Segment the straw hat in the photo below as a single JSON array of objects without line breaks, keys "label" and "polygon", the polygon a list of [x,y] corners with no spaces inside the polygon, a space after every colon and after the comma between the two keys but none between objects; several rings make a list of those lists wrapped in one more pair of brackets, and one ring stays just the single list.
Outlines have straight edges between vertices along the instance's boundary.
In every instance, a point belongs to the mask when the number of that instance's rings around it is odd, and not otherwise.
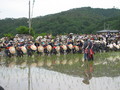
[{"label": "straw hat", "polygon": [[29,41],[27,42],[32,44],[34,42],[31,41]]},{"label": "straw hat", "polygon": [[54,42],[53,38],[51,41],[52,42]]},{"label": "straw hat", "polygon": [[52,49],[51,45],[48,45],[47,48],[48,51],[50,52]]},{"label": "straw hat", "polygon": [[67,50],[67,46],[65,45],[62,46],[64,50]]},{"label": "straw hat", "polygon": [[44,52],[44,47],[43,46],[39,46],[38,49],[39,52]]},{"label": "straw hat", "polygon": [[37,47],[35,45],[31,45],[30,48],[33,50],[37,50]]},{"label": "straw hat", "polygon": [[79,40],[83,43],[85,42],[83,40]]},{"label": "straw hat", "polygon": [[57,46],[56,49],[57,52],[61,51],[60,50],[60,46]]},{"label": "straw hat", "polygon": [[39,41],[37,40],[34,42],[39,43]]},{"label": "straw hat", "polygon": [[67,46],[71,49],[73,49],[73,45],[71,44],[70,44]]},{"label": "straw hat", "polygon": [[15,54],[16,52],[15,48],[14,47],[10,47],[9,50],[11,54]]},{"label": "straw hat", "polygon": [[21,49],[23,53],[27,53],[27,50],[25,46],[22,46]]},{"label": "straw hat", "polygon": [[78,51],[79,51],[79,47],[77,46],[75,46],[75,50]]}]

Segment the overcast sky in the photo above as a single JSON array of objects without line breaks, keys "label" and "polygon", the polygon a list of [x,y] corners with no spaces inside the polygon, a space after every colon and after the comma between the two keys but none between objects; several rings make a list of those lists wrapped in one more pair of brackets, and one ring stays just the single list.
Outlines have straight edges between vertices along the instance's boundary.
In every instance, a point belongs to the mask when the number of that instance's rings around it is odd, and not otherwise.
[{"label": "overcast sky", "polygon": [[[75,8],[85,7],[89,6],[95,8],[114,8],[112,7],[120,8],[120,0],[35,0],[33,11],[33,17],[42,16],[50,14],[58,13],[59,12],[64,11]],[[9,18],[16,18],[27,17],[28,19],[28,6],[29,0],[0,0],[0,19]],[[31,0],[31,8],[32,6],[33,0]]]}]

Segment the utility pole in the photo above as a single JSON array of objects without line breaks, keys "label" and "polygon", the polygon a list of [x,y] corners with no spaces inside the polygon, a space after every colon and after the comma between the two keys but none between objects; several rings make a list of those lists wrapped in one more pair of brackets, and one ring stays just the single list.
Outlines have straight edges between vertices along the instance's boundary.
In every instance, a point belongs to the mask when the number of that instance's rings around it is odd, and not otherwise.
[{"label": "utility pole", "polygon": [[31,11],[30,13],[31,9],[30,6],[31,8],[30,3],[31,5],[30,0],[29,1],[29,35],[31,31]]}]

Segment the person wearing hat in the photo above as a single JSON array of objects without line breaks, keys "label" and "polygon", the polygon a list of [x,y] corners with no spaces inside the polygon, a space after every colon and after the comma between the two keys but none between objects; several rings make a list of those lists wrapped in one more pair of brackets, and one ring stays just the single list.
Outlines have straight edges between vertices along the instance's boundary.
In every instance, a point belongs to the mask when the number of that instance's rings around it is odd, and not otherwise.
[{"label": "person wearing hat", "polygon": [[32,41],[28,41],[27,46],[26,44],[27,52],[28,56],[32,56],[32,52],[33,54],[31,47],[32,44],[33,46],[33,42]]},{"label": "person wearing hat", "polygon": [[5,47],[5,52],[6,56],[11,57],[11,52],[10,54],[9,48],[13,46],[13,43],[8,41],[5,41],[3,44],[4,49]]},{"label": "person wearing hat", "polygon": [[88,49],[87,50],[88,43],[87,38],[82,39],[84,40],[84,43],[82,48],[83,48],[84,57],[84,61],[88,60],[87,59]]},{"label": "person wearing hat", "polygon": [[40,43],[37,39],[35,42],[35,46],[37,47],[37,54],[41,54],[40,53],[38,50],[39,45],[40,47]]},{"label": "person wearing hat", "polygon": [[85,62],[86,60],[90,61],[93,60],[93,55],[94,53],[92,49],[93,48],[93,44],[90,40],[89,38],[84,38],[83,50],[84,52],[84,58]]},{"label": "person wearing hat", "polygon": [[25,45],[24,40],[21,40],[17,43],[16,48],[17,56],[22,57],[24,53],[23,52],[21,49],[21,47]]},{"label": "person wearing hat", "polygon": [[77,42],[77,46],[79,47],[79,51],[77,52],[82,53],[83,42],[80,40],[78,41]]},{"label": "person wearing hat", "polygon": [[37,47],[40,46],[40,43],[37,39],[35,42],[35,46]]}]

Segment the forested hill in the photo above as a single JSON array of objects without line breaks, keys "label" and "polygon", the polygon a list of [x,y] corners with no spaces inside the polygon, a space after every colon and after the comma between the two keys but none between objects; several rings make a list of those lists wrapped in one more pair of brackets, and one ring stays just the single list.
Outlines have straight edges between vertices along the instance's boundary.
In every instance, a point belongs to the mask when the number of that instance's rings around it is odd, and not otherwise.
[{"label": "forested hill", "polygon": [[[93,8],[89,7],[82,7],[84,8],[79,8],[73,9],[66,11],[60,13],[54,14],[43,16],[37,17],[32,19],[32,26],[36,33],[52,33],[54,35],[59,34],[72,33],[70,32],[82,34],[83,33],[94,33],[99,30],[104,29],[104,23],[105,25],[106,30],[107,28],[112,29],[116,29],[120,30],[120,9],[114,9],[116,8],[108,9]],[[5,33],[11,33],[16,34],[16,28],[20,26],[28,26],[28,19],[26,18],[20,18],[16,19],[12,18],[8,18],[4,19],[1,19],[0,22],[0,36],[1,36]]]}]

